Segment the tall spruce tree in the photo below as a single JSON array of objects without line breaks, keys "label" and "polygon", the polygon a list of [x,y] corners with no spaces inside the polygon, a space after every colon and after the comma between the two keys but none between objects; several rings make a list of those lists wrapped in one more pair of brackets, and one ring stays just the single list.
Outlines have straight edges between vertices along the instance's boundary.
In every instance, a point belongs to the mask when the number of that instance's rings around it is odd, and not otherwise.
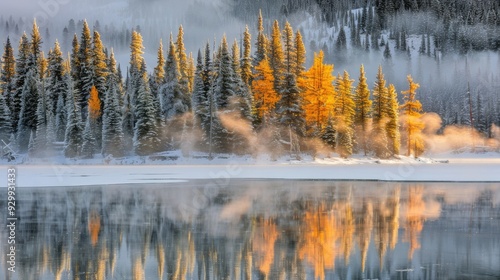
[{"label": "tall spruce tree", "polygon": [[121,108],[119,102],[118,78],[115,74],[111,74],[108,78],[108,89],[105,95],[105,104],[103,114],[102,143],[102,155],[105,156],[111,155],[115,157],[120,157],[124,155],[123,144],[123,137]]},{"label": "tall spruce tree", "polygon": [[154,109],[152,96],[148,84],[146,74],[139,81],[139,87],[136,105],[135,114],[136,123],[134,129],[134,136],[133,143],[134,151],[137,155],[144,156],[157,152],[160,146],[160,139],[158,134],[158,130],[154,113],[155,113]]},{"label": "tall spruce tree", "polygon": [[26,33],[23,33],[22,37],[21,37],[18,49],[18,54],[16,63],[15,86],[13,93],[11,97],[10,105],[12,124],[13,133],[17,135],[21,108],[22,107],[23,93],[24,86],[27,79],[28,67],[28,61],[30,53],[29,41]]},{"label": "tall spruce tree", "polygon": [[63,64],[64,62],[60,48],[59,44],[56,40],[53,50],[49,53],[48,62],[48,71],[49,75],[47,79],[46,85],[47,91],[47,110],[51,112],[52,116],[56,116],[57,104],[60,95],[62,96],[62,100],[65,100],[68,88],[64,77],[65,73]]},{"label": "tall spruce tree", "polygon": [[356,107],[354,121],[356,133],[356,141],[360,146],[363,150],[365,157],[368,152],[368,141],[369,131],[371,116],[372,102],[370,99],[370,92],[365,75],[364,65],[361,65],[360,70],[360,74],[358,84],[355,91],[355,98],[354,98]]},{"label": "tall spruce tree", "polygon": [[274,87],[277,92],[281,92],[283,83],[285,70],[284,65],[284,57],[282,44],[281,39],[281,33],[278,21],[275,19],[273,26],[271,40],[268,52],[268,56],[271,67],[273,69],[274,81]]},{"label": "tall spruce tree", "polygon": [[10,138],[12,134],[12,128],[10,111],[7,105],[6,99],[4,95],[0,93],[0,143],[3,145],[2,139],[5,143],[9,143]]},{"label": "tall spruce tree", "polygon": [[390,84],[388,88],[388,121],[386,125],[386,130],[388,142],[388,148],[391,155],[395,156],[399,154],[400,150],[400,143],[399,120],[399,107],[396,89],[393,84]]},{"label": "tall spruce tree", "polygon": [[259,13],[257,28],[258,33],[257,37],[256,46],[256,50],[253,63],[255,67],[256,66],[259,65],[262,60],[267,56],[268,50],[267,39],[264,30],[263,20],[262,13],[260,10]]},{"label": "tall spruce tree", "polygon": [[82,114],[82,118],[85,122],[87,116],[86,113],[88,112],[87,107],[87,102],[89,98],[90,94],[91,87],[93,86],[93,74],[92,51],[92,40],[90,30],[86,21],[84,21],[82,31],[78,53],[78,62],[79,66],[77,70],[78,76],[77,80],[75,81],[76,89],[76,97],[79,98],[78,103],[80,107],[80,113]]},{"label": "tall spruce tree", "polygon": [[76,100],[75,93],[76,89],[74,89],[71,81],[70,84],[66,102],[67,106],[68,117],[65,135],[65,142],[64,155],[69,158],[75,158],[79,156],[81,150],[83,130],[82,120],[80,111],[79,100]]},{"label": "tall spruce tree", "polygon": [[252,80],[252,68],[251,47],[251,35],[249,31],[248,26],[245,26],[245,31],[243,35],[243,56],[241,60],[241,78],[244,83],[249,87],[250,87]]},{"label": "tall spruce tree", "polygon": [[165,78],[162,86],[160,90],[160,99],[161,113],[165,122],[172,120],[172,118],[182,115],[189,110],[189,106],[190,100],[186,99],[189,97],[183,89],[181,83],[181,74],[179,71],[179,65],[176,53],[176,48],[171,37],[167,59],[165,65]]},{"label": "tall spruce tree", "polygon": [[12,102],[12,99],[15,88],[15,80],[16,66],[13,48],[10,41],[8,36],[6,42],[4,46],[4,51],[0,61],[0,95],[3,95],[7,106],[10,107]]},{"label": "tall spruce tree", "polygon": [[375,85],[373,91],[373,104],[372,111],[373,121],[371,141],[371,145],[374,152],[376,156],[380,158],[384,158],[388,157],[390,153],[389,154],[387,135],[385,132],[385,127],[388,120],[388,116],[387,105],[389,102],[388,91],[382,70],[382,66],[379,66],[376,79]]},{"label": "tall spruce tree", "polygon": [[352,92],[353,87],[352,84],[353,80],[351,80],[347,71],[344,71],[343,75],[339,75],[337,79],[337,94],[335,99],[334,114],[336,124],[337,138],[337,151],[341,157],[346,158],[350,156],[353,152],[353,125],[355,113],[355,105]]},{"label": "tall spruce tree", "polygon": [[[209,131],[209,112],[208,93],[205,88],[205,83],[203,57],[200,49],[198,52],[196,69],[194,81],[194,88],[192,96],[192,106],[194,118],[194,127],[198,128],[203,134],[201,139],[206,139]],[[198,143],[199,148],[204,148],[204,141],[202,140]]]}]

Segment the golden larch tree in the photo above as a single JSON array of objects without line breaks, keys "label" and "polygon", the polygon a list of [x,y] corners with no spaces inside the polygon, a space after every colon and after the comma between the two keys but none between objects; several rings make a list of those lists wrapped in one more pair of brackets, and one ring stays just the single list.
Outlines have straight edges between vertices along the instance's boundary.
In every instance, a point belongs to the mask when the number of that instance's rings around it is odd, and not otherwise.
[{"label": "golden larch tree", "polygon": [[332,112],[334,103],[335,87],[334,89],[333,82],[335,78],[333,75],[334,65],[332,64],[323,64],[324,55],[323,51],[318,52],[320,53],[314,54],[314,60],[313,64],[309,70],[305,72],[305,79],[299,79],[299,87],[304,88],[303,96],[304,100],[303,107],[305,114],[306,125],[309,127],[315,128],[319,131],[326,126],[328,119]]},{"label": "golden larch tree", "polygon": [[423,153],[424,149],[424,141],[421,133],[424,128],[424,124],[421,119],[422,105],[419,100],[416,99],[416,92],[420,85],[414,82],[410,74],[407,78],[409,85],[409,90],[401,92],[404,96],[404,104],[400,108],[402,111],[403,136],[406,141],[407,149],[407,156],[413,155],[417,157]]},{"label": "golden larch tree", "polygon": [[101,102],[98,96],[98,92],[96,87],[92,86],[90,93],[90,97],[88,101],[89,111],[89,117],[92,121],[94,124],[100,116],[101,114]]},{"label": "golden larch tree", "polygon": [[361,148],[363,149],[364,155],[367,155],[368,149],[367,140],[371,118],[371,110],[372,102],[370,99],[370,91],[368,87],[367,80],[365,74],[364,66],[361,64],[360,70],[360,74],[358,84],[355,90],[355,103],[356,107],[355,112],[355,128],[357,137],[357,141]]},{"label": "golden larch tree", "polygon": [[252,83],[252,87],[253,99],[257,123],[261,122],[274,111],[276,104],[279,100],[279,97],[277,93],[274,88],[274,80],[273,71],[266,57],[255,67],[254,77]]},{"label": "golden larch tree", "polygon": [[351,80],[347,71],[344,71],[343,75],[339,75],[337,79],[337,84],[334,108],[334,116],[336,124],[337,138],[337,151],[341,157],[346,158],[352,154],[353,150],[353,126],[355,111],[355,104],[353,98],[353,85],[352,87],[353,80]]}]

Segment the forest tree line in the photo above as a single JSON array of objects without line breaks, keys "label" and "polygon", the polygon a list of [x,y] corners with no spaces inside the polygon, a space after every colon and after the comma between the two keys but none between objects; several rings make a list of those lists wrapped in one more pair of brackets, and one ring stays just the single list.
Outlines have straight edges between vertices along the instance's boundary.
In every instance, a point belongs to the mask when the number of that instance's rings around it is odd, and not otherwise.
[{"label": "forest tree line", "polygon": [[356,151],[386,159],[400,154],[401,142],[407,155],[419,155],[425,150],[421,132],[424,123],[419,119],[422,108],[415,94],[419,86],[408,76],[408,90],[403,91],[404,104],[398,105],[398,93],[393,85],[388,85],[380,66],[372,91],[370,91],[362,65],[356,87],[347,70],[335,77],[333,65],[324,63],[322,51],[315,53],[313,66],[305,68],[306,49],[300,31],[294,32],[288,21],[281,29],[278,20],[274,22],[271,34],[264,33],[263,18],[259,15],[255,48],[252,55],[252,41],[248,26],[244,33],[242,42],[228,43],[224,35],[219,45],[212,50],[210,41],[198,52],[196,62],[191,54],[187,55],[183,41],[184,33],[181,25],[175,40],[171,34],[166,53],[160,41],[157,64],[152,73],[148,73],[143,55],[142,35],[135,30],[131,33],[130,60],[125,79],[117,67],[113,52],[104,46],[97,30],[92,31],[84,21],[80,38],[75,34],[70,55],[64,59],[57,40],[46,58],[41,49],[42,38],[35,21],[30,36],[23,34],[20,40],[16,59],[9,37],[5,45],[2,61],[0,92],[0,138],[13,145],[17,151],[34,156],[48,156],[54,143],[64,142],[64,155],[70,158],[80,157],[89,158],[100,152],[103,156],[146,155],[168,150],[193,150],[214,153],[252,154],[257,146],[264,146],[278,156],[290,151],[298,155],[302,152],[314,152],[321,146],[334,150],[346,158]]}]

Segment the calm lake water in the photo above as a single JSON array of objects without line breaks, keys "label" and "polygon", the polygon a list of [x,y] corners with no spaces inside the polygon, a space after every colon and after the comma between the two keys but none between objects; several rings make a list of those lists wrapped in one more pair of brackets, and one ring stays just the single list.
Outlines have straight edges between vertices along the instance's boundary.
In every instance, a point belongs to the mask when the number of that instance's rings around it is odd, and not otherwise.
[{"label": "calm lake water", "polygon": [[[125,185],[76,188],[58,188],[18,189],[17,202],[19,219],[16,230],[16,273],[8,272],[6,241],[8,237],[7,227],[0,227],[1,252],[0,279],[38,280],[51,279],[329,279],[500,279],[500,184],[343,182],[319,181],[281,181],[232,180],[223,182],[201,181],[163,185]],[[1,218],[6,222],[6,188],[1,188]]]}]

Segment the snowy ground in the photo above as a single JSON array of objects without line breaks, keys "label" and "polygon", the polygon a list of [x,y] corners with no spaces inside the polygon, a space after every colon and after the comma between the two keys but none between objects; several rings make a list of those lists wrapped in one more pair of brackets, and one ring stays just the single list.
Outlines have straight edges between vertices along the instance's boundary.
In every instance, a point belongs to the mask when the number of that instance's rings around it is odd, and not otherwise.
[{"label": "snowy ground", "polygon": [[[421,181],[488,182],[500,182],[500,154],[495,152],[481,154],[451,154],[435,155],[431,158],[421,158],[417,159],[406,157],[400,159],[382,160],[357,156],[351,159],[329,158],[305,158],[299,161],[283,159],[272,161],[266,158],[238,157],[221,157],[210,161],[204,158],[179,158],[175,160],[153,161],[149,159],[134,157],[107,162],[101,158],[75,161],[60,159],[53,162],[37,161],[26,161],[21,165],[14,165],[17,170],[17,187],[46,187],[92,185],[148,183],[164,183],[181,182],[191,179],[212,179],[215,185],[229,185],[230,179],[296,179],[341,180]],[[1,169],[0,176],[6,178],[8,162],[1,162],[6,165]]]}]

